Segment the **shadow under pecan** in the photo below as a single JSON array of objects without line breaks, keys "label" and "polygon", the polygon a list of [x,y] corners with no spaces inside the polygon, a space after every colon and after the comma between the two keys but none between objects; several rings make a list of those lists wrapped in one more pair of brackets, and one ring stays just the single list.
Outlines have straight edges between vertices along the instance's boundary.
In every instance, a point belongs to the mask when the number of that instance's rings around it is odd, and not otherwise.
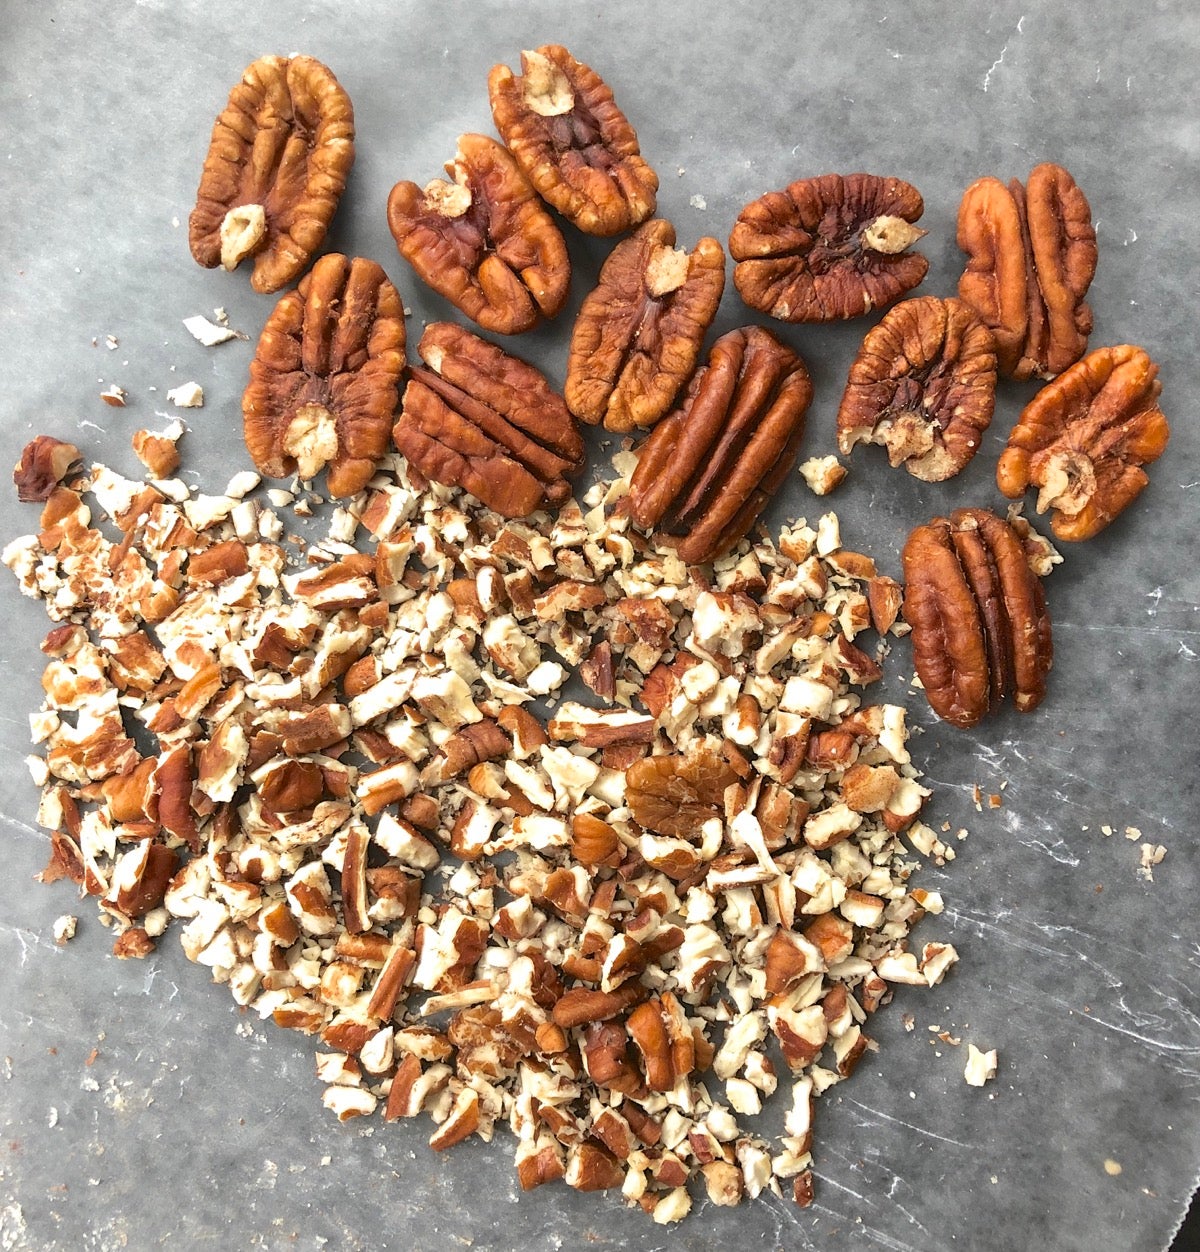
[{"label": "shadow under pecan", "polygon": [[332,496],[347,497],[363,489],[388,447],[406,346],[402,300],[380,266],[369,260],[329,254],[321,258],[297,288],[279,300],[260,337],[242,402],[245,442],[259,472],[277,478],[296,474],[309,481],[327,466],[327,489]]},{"label": "shadow under pecan", "polygon": [[504,142],[541,196],[581,231],[602,237],[617,234],[646,220],[655,211],[658,177],[641,156],[635,130],[613,100],[612,92],[602,78],[558,44],[521,52],[522,76],[515,76],[508,66],[495,65],[489,75],[488,88],[495,124]]},{"label": "shadow under pecan", "polygon": [[578,473],[585,461],[581,435],[562,398],[552,390],[543,375],[533,367],[452,323],[431,323],[424,332],[417,351],[429,368],[411,367],[400,414],[392,433],[397,447],[414,467],[432,481],[462,488],[505,517],[524,517],[550,504],[562,504],[572,493],[568,478]]},{"label": "shadow under pecan", "polygon": [[255,257],[251,286],[260,293],[276,292],[301,274],[322,244],[354,159],[354,113],[349,97],[327,66],[309,56],[264,57],[249,66],[215,123],[188,231],[192,255],[201,266],[233,270],[245,257]]},{"label": "shadow under pecan", "polygon": [[433,180],[423,189],[408,181],[394,185],[387,206],[388,223],[398,248],[423,281],[485,329],[502,334],[520,333],[534,327],[542,317],[555,317],[567,299],[571,264],[563,236],[509,152],[493,139],[475,134],[460,135],[454,160],[445,166],[454,181]]},{"label": "shadow under pecan", "polygon": [[702,238],[691,253],[674,247],[676,235],[670,222],[655,218],[614,249],[601,270],[598,286],[585,299],[572,334],[565,388],[566,404],[580,420],[620,432],[656,425],[694,372],[705,334],[716,313],[724,287],[724,251],[714,238]]},{"label": "shadow under pecan", "polygon": [[1084,299],[1097,265],[1096,238],[1088,202],[1068,171],[1048,162],[1032,170],[1025,188],[1014,178],[1007,188],[993,176],[979,179],[965,191],[958,214],[957,241],[969,260],[959,283],[959,296],[974,308],[995,334],[1000,372],[1017,379],[1054,377],[1083,356],[1093,324],[1092,311]]},{"label": "shadow under pecan", "polygon": [[692,564],[706,562],[733,548],[747,532],[792,468],[804,430],[804,417],[812,398],[812,382],[801,358],[760,327],[748,327],[729,332],[715,342],[705,365],[696,373],[681,404],[658,426],[642,446],[627,498],[632,520],[646,529],[662,527],[681,559]]},{"label": "shadow under pecan", "polygon": [[746,304],[779,319],[794,322],[822,322],[851,318],[885,306],[922,281],[929,267],[925,257],[907,250],[927,232],[913,225],[923,212],[923,199],[915,188],[900,179],[863,174],[828,174],[791,183],[785,190],[770,192],[743,208],[730,236],[729,251],[735,261],[734,284]]},{"label": "shadow under pecan", "polygon": [[1161,390],[1157,366],[1140,347],[1123,345],[1093,351],[1040,391],[1024,409],[997,466],[997,485],[1009,498],[1019,498],[1031,484],[1039,488],[1037,511],[1053,510],[1051,525],[1056,538],[1068,541],[1088,539],[1104,528],[1138,496],[1150,480],[1140,467],[1159,458],[1169,439],[1169,424],[1156,402]]},{"label": "shadow under pecan", "polygon": [[974,456],[994,413],[996,362],[992,333],[963,301],[929,296],[905,301],[892,308],[867,335],[852,367],[838,413],[838,442],[841,453],[848,454],[858,442],[885,446],[891,466],[903,465],[915,478],[937,482],[954,476]]}]

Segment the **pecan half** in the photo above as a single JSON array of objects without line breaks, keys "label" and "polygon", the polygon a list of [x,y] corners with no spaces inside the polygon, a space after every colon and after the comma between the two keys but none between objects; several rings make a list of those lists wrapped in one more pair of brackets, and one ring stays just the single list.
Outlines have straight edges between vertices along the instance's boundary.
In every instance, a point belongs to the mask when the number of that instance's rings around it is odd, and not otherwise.
[{"label": "pecan half", "polygon": [[625,770],[626,800],[635,821],[644,828],[661,835],[682,838],[696,835],[706,820],[724,815],[723,800],[726,788],[738,782],[737,775],[725,759],[714,751],[703,749],[685,755],[673,754],[644,757]]},{"label": "pecan half", "polygon": [[454,181],[434,180],[422,188],[409,181],[398,182],[390,193],[387,209],[388,224],[398,248],[423,281],[485,329],[505,335],[527,331],[543,317],[555,317],[567,299],[571,262],[561,233],[510,153],[493,139],[475,133],[459,136],[455,158],[444,167]]},{"label": "pecan half", "polygon": [[18,500],[24,503],[47,501],[58,485],[68,474],[72,466],[80,460],[80,452],[74,445],[46,435],[39,435],[24,447],[19,461],[13,471],[13,480],[18,492]]},{"label": "pecan half", "polygon": [[675,248],[675,231],[670,222],[658,218],[643,224],[635,234],[614,249],[603,266],[598,285],[585,299],[572,334],[564,396],[570,410],[584,421],[622,432],[655,425],[670,408],[680,389],[693,374],[705,334],[717,311],[724,285],[724,252],[717,240],[703,237],[691,253]]},{"label": "pecan half", "polygon": [[866,337],[851,370],[837,417],[839,450],[847,455],[858,442],[883,445],[893,468],[903,464],[910,474],[925,481],[942,481],[958,473],[975,454],[994,411],[996,363],[993,336],[967,303],[929,296],[905,301],[891,309]]},{"label": "pecan half", "polygon": [[1084,540],[1099,532],[1135,499],[1150,480],[1140,466],[1158,459],[1168,443],[1169,426],[1156,401],[1161,391],[1157,366],[1140,347],[1125,345],[1092,351],[1038,393],[1022,412],[997,466],[997,482],[1004,495],[1017,499],[1031,484],[1039,488],[1037,511],[1053,510],[1051,525],[1057,539]]},{"label": "pecan half", "polygon": [[420,472],[433,481],[463,488],[506,517],[525,517],[550,503],[559,505],[571,494],[567,478],[581,470],[585,452],[579,431],[563,400],[536,369],[452,323],[429,324],[417,350],[429,368],[411,367],[402,410],[392,433],[398,448]]},{"label": "pecan half", "polygon": [[1000,372],[1018,379],[1054,377],[1083,356],[1093,324],[1092,309],[1083,301],[1097,265],[1096,237],[1088,201],[1069,173],[1061,166],[1046,163],[1032,170],[1025,188],[1014,178],[1007,188],[993,176],[979,179],[965,191],[958,213],[957,241],[969,259],[959,283],[959,294],[995,333]]},{"label": "pecan half", "polygon": [[259,472],[277,478],[297,473],[307,481],[328,465],[327,486],[331,496],[350,496],[363,489],[386,450],[397,398],[397,383],[404,364],[405,328],[401,298],[380,267],[373,261],[330,253],[320,259],[298,288],[279,300],[260,337],[242,402],[245,442]]},{"label": "pecan half", "polygon": [[812,383],[802,359],[760,327],[748,327],[728,332],[714,344],[706,364],[697,372],[682,402],[654,431],[641,448],[628,499],[631,517],[644,528],[663,526],[684,562],[705,562],[737,545],[792,469],[803,433],[805,414],[812,397]]},{"label": "pecan half", "polygon": [[488,88],[495,125],[505,143],[541,196],[583,232],[610,237],[644,221],[654,212],[659,178],[642,158],[635,131],[613,100],[612,92],[601,77],[559,45],[548,45],[521,54],[522,76],[515,76],[508,66],[495,65],[489,75]]},{"label": "pecan half", "polygon": [[907,250],[927,232],[912,225],[923,213],[923,199],[915,188],[900,179],[863,174],[828,174],[791,183],[785,190],[770,192],[743,208],[730,236],[729,251],[736,262],[733,282],[746,304],[777,318],[793,322],[824,322],[855,317],[885,306],[922,281],[929,267],[925,257]]},{"label": "pecan half", "polygon": [[189,240],[193,258],[204,267],[234,269],[245,257],[255,257],[251,286],[260,293],[276,292],[302,273],[324,240],[354,158],[354,113],[349,97],[328,67],[308,56],[266,56],[251,64],[230,94],[228,104],[215,123],[189,226]]}]

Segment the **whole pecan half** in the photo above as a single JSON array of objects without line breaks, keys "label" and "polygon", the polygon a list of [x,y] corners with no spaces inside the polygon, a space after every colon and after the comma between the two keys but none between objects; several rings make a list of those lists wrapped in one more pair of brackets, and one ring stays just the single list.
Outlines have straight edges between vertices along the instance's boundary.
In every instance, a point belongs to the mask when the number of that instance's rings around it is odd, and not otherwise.
[{"label": "whole pecan half", "polygon": [[613,99],[611,89],[590,67],[578,61],[562,46],[548,45],[521,54],[522,76],[515,76],[508,66],[495,65],[489,74],[488,88],[495,124],[504,142],[541,196],[582,232],[610,237],[644,221],[655,211],[658,177],[641,156],[636,133]]},{"label": "whole pecan half", "polygon": [[1031,484],[1039,488],[1037,511],[1053,510],[1051,525],[1056,537],[1066,541],[1088,539],[1100,531],[1135,499],[1149,481],[1141,466],[1160,457],[1169,439],[1169,426],[1156,401],[1161,391],[1157,366],[1140,347],[1124,345],[1092,351],[1038,393],[1022,412],[997,466],[997,482],[1004,495],[1018,499]]},{"label": "whole pecan half", "polygon": [[653,755],[637,761],[625,771],[626,800],[635,821],[644,828],[661,835],[685,838],[698,835],[705,820],[724,815],[723,799],[726,788],[738,781],[736,773],[724,758],[711,749],[701,749],[685,754]]},{"label": "whole pecan half", "polygon": [[295,473],[307,481],[328,465],[327,487],[331,496],[352,496],[364,487],[387,449],[406,347],[402,300],[378,264],[369,260],[327,253],[294,291],[282,297],[267,321],[258,344],[242,402],[245,441],[256,466],[265,476],[282,477]]},{"label": "whole pecan half", "polygon": [[234,269],[245,257],[255,257],[251,286],[264,294],[280,290],[304,271],[325,237],[354,159],[354,113],[349,97],[327,66],[308,56],[266,56],[251,64],[230,94],[228,104],[215,123],[189,226],[189,241],[193,257],[201,266]]},{"label": "whole pecan half", "polygon": [[505,517],[524,517],[550,504],[560,504],[570,496],[569,478],[583,467],[584,449],[579,430],[561,397],[551,389],[543,375],[534,368],[453,323],[431,323],[424,332],[417,351],[429,368],[411,367],[401,412],[392,433],[397,447],[420,472],[433,481],[463,488]]},{"label": "whole pecan half", "polygon": [[931,707],[941,718],[963,728],[971,727],[1008,695],[1020,712],[1032,711],[1044,697],[1046,676],[1052,664],[1051,629],[1039,578],[1031,570],[1020,535],[1006,521],[983,509],[955,510],[950,519],[938,518],[911,531],[902,553],[906,585],[903,609],[905,620],[911,625],[914,662]]},{"label": "whole pecan half", "polygon": [[742,209],[730,237],[729,252],[736,262],[733,282],[746,304],[779,319],[794,322],[823,322],[855,317],[885,306],[922,281],[929,267],[925,257],[907,250],[927,232],[913,225],[923,212],[923,199],[915,188],[900,179],[863,174],[829,174],[793,182],[785,190],[770,192]]},{"label": "whole pecan half", "polygon": [[394,185],[387,206],[388,223],[399,250],[421,279],[485,329],[505,335],[529,330],[543,317],[553,317],[561,310],[569,289],[570,259],[561,233],[510,153],[493,139],[475,133],[459,136],[455,158],[445,166],[453,181],[433,180],[423,189],[408,181]]},{"label": "whole pecan half", "polygon": [[852,367],[838,413],[838,445],[844,455],[860,442],[885,446],[891,466],[904,465],[908,472],[925,481],[942,481],[958,473],[979,449],[981,433],[990,425],[995,401],[996,361],[992,334],[970,307],[960,300],[927,296],[898,303],[867,335]]},{"label": "whole pecan half", "polygon": [[803,433],[805,414],[812,397],[812,383],[802,359],[761,327],[748,327],[729,332],[715,342],[706,364],[696,373],[682,402],[653,432],[642,446],[627,498],[632,519],[645,528],[663,527],[675,544],[680,558],[689,563],[706,562],[737,545],[792,469]]},{"label": "whole pecan half", "polygon": [[724,287],[724,253],[717,239],[702,238],[691,253],[675,247],[675,231],[670,222],[657,218],[642,225],[635,234],[615,247],[602,268],[598,285],[585,299],[572,334],[564,396],[571,411],[583,421],[622,432],[655,425],[670,408],[681,388],[693,374],[705,334],[715,315]]},{"label": "whole pecan half", "polygon": [[1083,356],[1093,324],[1092,309],[1083,301],[1097,265],[1096,239],[1088,201],[1069,173],[1061,166],[1046,163],[1034,168],[1025,188],[1014,178],[1007,188],[994,177],[980,178],[967,189],[958,210],[957,244],[969,257],[958,292],[995,332],[999,371],[1016,379],[1052,378]]}]

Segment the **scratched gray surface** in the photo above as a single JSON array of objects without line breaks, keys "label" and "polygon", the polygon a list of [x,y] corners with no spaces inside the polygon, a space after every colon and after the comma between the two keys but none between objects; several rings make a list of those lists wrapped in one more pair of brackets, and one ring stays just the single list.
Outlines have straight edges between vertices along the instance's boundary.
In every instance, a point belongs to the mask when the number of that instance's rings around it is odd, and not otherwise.
[{"label": "scratched gray surface", "polygon": [[[1200,20],[1188,0],[1067,7],[1048,3],[752,5],[297,3],[263,9],[220,1],[75,6],[8,0],[0,43],[0,384],[3,464],[36,432],[52,432],[133,473],[127,437],[165,407],[165,388],[194,377],[206,388],[206,407],[189,414],[185,461],[211,490],[242,464],[237,409],[252,344],[201,349],[179,319],[223,305],[253,340],[271,304],[237,276],[198,270],[187,254],[185,223],[213,116],[245,64],[263,52],[309,51],[335,68],[357,106],[360,153],[331,243],[382,260],[419,319],[447,314],[395,255],[382,210],[394,180],[433,178],[462,130],[491,129],[484,82],[490,65],[538,42],[562,41],[608,76],[662,179],[661,208],[687,244],[706,231],[724,240],[741,204],[800,175],[861,169],[910,178],[926,195],[930,293],[951,293],[960,267],[952,229],[960,190],[980,173],[1022,177],[1041,159],[1065,162],[1091,197],[1100,243],[1093,344],[1138,341],[1160,362],[1174,440],[1139,503],[1101,538],[1068,554],[1047,586],[1057,653],[1049,697],[1035,716],[1003,715],[968,735],[939,727],[907,688],[908,647],[896,646],[887,684],[926,732],[912,747],[936,785],[931,817],[971,831],[950,867],[923,875],[949,905],[921,934],[955,942],[963,962],[934,992],[902,991],[872,1026],[882,1050],[819,1105],[816,1205],[805,1213],[772,1199],[732,1212],[700,1203],[684,1227],[665,1232],[615,1203],[549,1188],[517,1199],[505,1139],[433,1158],[422,1126],[341,1127],[320,1109],[309,1044],[240,1015],[169,937],[150,961],[121,964],[107,955],[111,939],[68,887],[31,883],[46,854],[23,764],[27,712],[37,706],[42,611],[0,574],[4,610],[1,802],[5,843],[0,916],[0,1248],[300,1247],[379,1248],[761,1247],[917,1250],[1044,1248],[1158,1252],[1168,1244],[1200,1164],[1195,886],[1198,458],[1195,212],[1199,137],[1191,70]],[[994,460],[1028,390],[1006,383],[981,455],[951,484],[922,486],[860,449],[835,500],[846,537],[894,573],[908,527],[964,503],[995,505]],[[829,452],[840,385],[866,324],[781,331],[810,362],[818,388],[805,453]],[[606,248],[573,235],[573,307],[519,347],[561,382],[569,324]],[[1000,1049],[998,1080],[976,1091],[961,1078],[966,1041]],[[0,531],[7,540],[35,522],[0,490]],[[1127,825],[1168,852],[1149,883]],[[81,933],[62,951],[49,938],[55,916],[77,911]],[[775,517],[821,511],[796,480]],[[126,410],[107,410],[97,393],[111,381],[130,392]],[[716,330],[750,320],[730,288]],[[1004,795],[1000,810],[975,812],[973,786]],[[930,1024],[962,1037],[963,1047],[933,1046]]]}]

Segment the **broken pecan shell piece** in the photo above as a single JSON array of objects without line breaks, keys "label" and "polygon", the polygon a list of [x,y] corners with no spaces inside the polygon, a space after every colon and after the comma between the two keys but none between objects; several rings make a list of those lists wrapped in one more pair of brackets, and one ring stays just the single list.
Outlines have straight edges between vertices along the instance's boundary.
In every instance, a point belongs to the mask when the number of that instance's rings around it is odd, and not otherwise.
[{"label": "broken pecan shell piece", "polygon": [[13,471],[13,480],[18,492],[18,500],[23,503],[42,502],[48,500],[55,489],[67,476],[72,466],[81,459],[79,449],[71,444],[46,435],[39,435],[25,446],[18,462]]}]

